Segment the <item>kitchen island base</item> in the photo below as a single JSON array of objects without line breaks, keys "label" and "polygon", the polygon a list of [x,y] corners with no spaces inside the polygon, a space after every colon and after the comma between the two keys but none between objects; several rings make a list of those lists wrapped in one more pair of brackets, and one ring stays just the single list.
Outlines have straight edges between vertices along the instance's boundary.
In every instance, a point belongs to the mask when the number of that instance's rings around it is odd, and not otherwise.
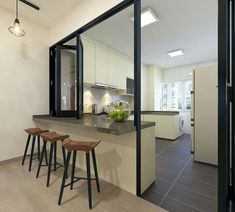
[{"label": "kitchen island base", "polygon": [[[60,120],[54,120],[34,118],[35,125],[38,127],[45,128],[51,131],[55,131],[61,134],[69,134],[71,139],[79,141],[93,141],[102,140],[102,141],[96,150],[97,163],[98,167],[99,177],[133,194],[136,194],[136,132],[133,131],[119,135],[115,135],[97,131],[97,130],[88,129],[74,123],[62,122]],[[141,191],[142,193],[155,181],[155,139],[154,135],[155,131],[154,126],[150,126],[142,129],[141,142],[142,149],[141,166]],[[86,170],[85,154],[79,151],[76,164],[80,169]],[[58,157],[62,159],[62,155],[60,151],[58,151]],[[94,169],[91,162],[92,175]]]}]

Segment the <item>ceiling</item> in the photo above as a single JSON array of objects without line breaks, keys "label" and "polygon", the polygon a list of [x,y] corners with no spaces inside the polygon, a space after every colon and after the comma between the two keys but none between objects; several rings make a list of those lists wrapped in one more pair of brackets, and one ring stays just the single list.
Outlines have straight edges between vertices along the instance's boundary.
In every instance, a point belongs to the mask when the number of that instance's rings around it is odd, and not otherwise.
[{"label": "ceiling", "polygon": [[[217,1],[213,0],[144,0],[142,3],[142,9],[151,8],[155,13],[159,19],[159,22],[142,28],[142,62],[146,64],[155,64],[163,68],[174,67],[189,64],[211,61],[215,61],[217,58],[217,20],[218,8]],[[120,51],[128,56],[133,57],[133,24],[130,20],[133,15],[133,5],[102,23],[85,33],[89,36]],[[176,49],[184,49],[186,55],[173,58],[170,58],[166,53]]]},{"label": "ceiling", "polygon": [[[80,0],[27,0],[30,2],[40,7],[40,10],[38,11],[26,5],[19,1],[19,17],[29,18],[30,19],[39,24],[43,26],[48,27],[52,25],[57,21],[64,15],[69,12],[72,8],[80,2]],[[15,0],[0,0],[0,7],[2,7],[10,10],[15,12]]]}]

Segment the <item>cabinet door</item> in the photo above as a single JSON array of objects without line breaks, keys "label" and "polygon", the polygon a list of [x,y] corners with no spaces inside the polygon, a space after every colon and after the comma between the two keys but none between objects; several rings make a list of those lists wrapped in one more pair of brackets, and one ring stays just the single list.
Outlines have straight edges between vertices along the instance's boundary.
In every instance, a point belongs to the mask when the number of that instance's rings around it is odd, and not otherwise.
[{"label": "cabinet door", "polygon": [[118,88],[121,89],[126,90],[126,62],[124,58],[120,56],[118,58]]},{"label": "cabinet door", "polygon": [[84,50],[84,83],[93,84],[95,84],[95,45],[90,42],[86,40],[83,40]]},{"label": "cabinet door", "polygon": [[110,85],[116,87],[118,86],[118,77],[117,79],[118,73],[117,74],[118,64],[118,56],[115,54],[109,51],[108,54],[108,85]]},{"label": "cabinet door", "polygon": [[108,84],[108,52],[107,50],[101,47],[97,46],[96,47],[96,65],[96,83],[99,83]]},{"label": "cabinet door", "polygon": [[126,72],[126,76],[131,79],[134,79],[134,65],[133,61],[131,61],[127,60],[126,63],[127,68]]}]

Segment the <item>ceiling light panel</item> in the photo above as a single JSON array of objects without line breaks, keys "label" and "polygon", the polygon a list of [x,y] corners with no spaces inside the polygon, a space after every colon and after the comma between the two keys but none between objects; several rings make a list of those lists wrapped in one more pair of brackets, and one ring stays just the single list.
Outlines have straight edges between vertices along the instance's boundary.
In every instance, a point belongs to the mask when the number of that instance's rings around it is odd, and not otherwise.
[{"label": "ceiling light panel", "polygon": [[175,57],[184,55],[184,51],[181,49],[177,49],[179,50],[175,50],[168,52],[168,55],[171,57]]},{"label": "ceiling light panel", "polygon": [[[159,19],[158,18],[151,9],[148,9],[141,12],[141,27],[144,27],[149,25],[155,23],[159,22]],[[134,17],[133,17],[131,19],[134,23]]]}]

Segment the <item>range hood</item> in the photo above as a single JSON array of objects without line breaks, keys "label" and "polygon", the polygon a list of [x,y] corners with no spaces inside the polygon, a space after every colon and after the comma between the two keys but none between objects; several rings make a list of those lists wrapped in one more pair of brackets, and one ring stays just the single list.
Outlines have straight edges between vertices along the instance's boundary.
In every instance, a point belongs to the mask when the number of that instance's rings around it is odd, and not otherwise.
[{"label": "range hood", "polygon": [[93,88],[98,89],[102,89],[109,90],[118,89],[118,87],[116,86],[111,85],[107,84],[101,83],[96,82],[95,85],[87,84],[85,84],[85,87]]}]

